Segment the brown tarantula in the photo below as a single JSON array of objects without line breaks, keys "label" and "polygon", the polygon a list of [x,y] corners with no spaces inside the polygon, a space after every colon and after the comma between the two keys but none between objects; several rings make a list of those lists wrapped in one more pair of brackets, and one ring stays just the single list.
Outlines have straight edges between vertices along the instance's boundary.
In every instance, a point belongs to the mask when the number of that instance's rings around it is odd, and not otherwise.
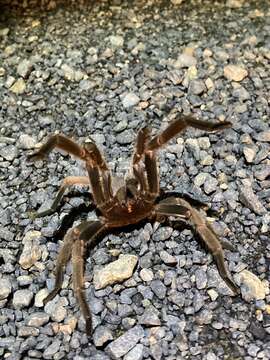
[{"label": "brown tarantula", "polygon": [[76,184],[87,185],[91,187],[93,202],[101,215],[98,221],[86,221],[68,231],[64,238],[64,241],[57,260],[55,286],[51,293],[45,299],[44,304],[53,299],[61,288],[65,266],[71,257],[73,268],[73,288],[86,322],[86,332],[91,335],[92,327],[91,313],[87,303],[83,289],[84,269],[84,252],[86,245],[95,244],[94,240],[102,231],[138,223],[146,219],[150,221],[160,220],[169,217],[177,217],[190,223],[211,252],[217,265],[220,275],[232,291],[237,295],[238,289],[225,265],[223,251],[220,241],[212,228],[200,211],[194,208],[188,200],[180,197],[168,196],[160,200],[159,179],[156,152],[172,138],[189,126],[211,132],[217,131],[231,126],[231,122],[211,123],[198,120],[190,116],[178,116],[167,128],[158,135],[151,139],[149,127],[142,128],[138,133],[135,152],[131,163],[132,176],[127,179],[124,185],[119,185],[115,192],[112,188],[112,176],[104,158],[93,141],[86,142],[81,146],[63,135],[59,134],[51,136],[39,150],[28,157],[32,160],[39,160],[45,158],[55,147],[69,153],[84,161],[88,175],[83,177],[68,177],[64,179],[57,195],[50,209],[35,215],[39,217],[49,215],[55,211],[68,187]]}]

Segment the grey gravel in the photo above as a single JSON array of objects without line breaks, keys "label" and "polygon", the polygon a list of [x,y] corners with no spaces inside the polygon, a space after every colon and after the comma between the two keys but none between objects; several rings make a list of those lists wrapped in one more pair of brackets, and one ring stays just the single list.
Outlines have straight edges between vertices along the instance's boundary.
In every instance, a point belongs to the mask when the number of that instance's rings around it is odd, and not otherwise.
[{"label": "grey gravel", "polygon": [[[204,1],[200,6],[191,1],[143,2],[93,2],[13,0],[7,1],[0,13],[0,96],[1,100],[0,121],[0,271],[2,284],[0,293],[0,358],[14,360],[28,359],[109,360],[124,350],[120,357],[126,359],[181,359],[208,360],[228,358],[239,359],[269,359],[270,324],[269,309],[269,210],[270,206],[269,49],[268,0],[258,2],[234,0],[223,2]],[[101,236],[94,248],[87,249],[85,263],[85,295],[93,314],[94,336],[86,337],[85,323],[72,288],[72,264],[67,264],[61,289],[55,299],[45,306],[43,300],[53,288],[55,280],[55,265],[66,229],[83,220],[96,218],[95,211],[83,209],[83,202],[91,203],[87,187],[76,186],[68,189],[55,214],[33,220],[30,211],[49,208],[64,177],[86,175],[83,163],[62,151],[52,151],[44,161],[28,162],[26,157],[52,133],[61,132],[81,144],[90,137],[97,143],[113,171],[122,176],[128,168],[138,130],[148,125],[154,136],[180,114],[190,115],[211,122],[231,121],[233,127],[212,133],[190,127],[178,135],[158,152],[161,189],[184,194],[205,203],[200,212],[206,215],[220,238],[230,242],[236,250],[224,250],[225,261],[242,293],[235,297],[220,277],[213,257],[194,234],[190,223],[186,224],[173,217],[163,224],[151,221]],[[94,290],[93,273],[119,258],[119,254],[132,254],[139,258],[130,278],[108,285],[104,289]],[[123,335],[124,346],[116,346]],[[25,237],[34,236],[26,245]],[[26,291],[27,296],[20,296],[20,291]],[[135,328],[137,334],[127,335]]]},{"label": "grey gravel", "polygon": [[43,354],[44,359],[52,359],[55,354],[56,354],[59,349],[61,343],[60,340],[54,340],[45,350]]},{"label": "grey gravel", "polygon": [[143,358],[144,352],[144,348],[142,344],[138,344],[124,356],[124,360],[142,360]]},{"label": "grey gravel", "polygon": [[107,346],[106,348],[106,352],[113,358],[111,359],[117,359],[124,355],[135,346],[144,335],[144,330],[139,324],[126,332]]}]

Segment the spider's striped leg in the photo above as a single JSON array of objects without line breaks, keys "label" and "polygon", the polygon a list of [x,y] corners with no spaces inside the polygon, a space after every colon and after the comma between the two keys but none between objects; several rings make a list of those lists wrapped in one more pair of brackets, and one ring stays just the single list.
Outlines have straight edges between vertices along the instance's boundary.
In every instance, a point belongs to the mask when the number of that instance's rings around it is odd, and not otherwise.
[{"label": "spider's striped leg", "polygon": [[184,130],[188,127],[192,127],[194,128],[212,132],[218,131],[231,126],[230,122],[215,123],[207,122],[200,120],[198,120],[190,116],[179,115],[177,119],[168,125],[168,127],[162,132],[158,135],[153,138],[147,145],[147,150],[157,150],[165,144],[179,133]]},{"label": "spider's striped leg", "polygon": [[238,295],[239,290],[235,283],[233,282],[232,277],[227,268],[225,264],[223,250],[220,242],[217,236],[205,218],[201,215],[199,211],[193,208],[188,202],[183,199],[177,198],[168,198],[165,202],[161,201],[156,207],[156,212],[158,215],[173,216],[189,219],[193,225],[196,231],[200,237],[205,243],[212,254],[217,265],[220,275],[225,282],[234,293]]},{"label": "spider's striped leg", "polygon": [[88,173],[94,199],[96,204],[99,208],[106,207],[106,204],[113,200],[113,193],[111,183],[111,174],[105,160],[102,155],[100,151],[93,140],[90,140],[90,142],[85,143],[84,148],[86,152],[86,168]]},{"label": "spider's striped leg", "polygon": [[[150,131],[148,127],[143,127],[139,132],[137,137],[137,141],[136,148],[133,158],[133,171],[134,175],[139,182],[141,186],[142,192],[147,194],[150,199],[153,199],[158,196],[159,192],[159,177],[158,173],[156,156],[154,151],[148,151],[147,148],[149,141],[150,135]],[[144,160],[144,165],[142,164],[142,160]]]},{"label": "spider's striped leg", "polygon": [[139,182],[142,195],[143,194],[145,194],[148,189],[148,187],[146,178],[145,174],[145,170],[142,164],[142,161],[144,157],[146,144],[149,139],[150,133],[150,129],[147,127],[143,127],[145,128],[140,129],[137,136],[135,151],[133,156],[132,163],[133,172],[135,179]]},{"label": "spider's striped leg", "polygon": [[55,284],[54,288],[44,300],[43,299],[44,304],[45,304],[53,299],[57,294],[60,290],[63,282],[63,276],[66,265],[69,260],[70,259],[72,246],[75,239],[74,229],[70,229],[65,236],[63,245],[59,253],[57,260],[55,274],[56,272],[55,279]]},{"label": "spider's striped leg", "polygon": [[92,330],[92,317],[90,309],[86,301],[85,294],[83,290],[84,282],[84,260],[83,256],[86,243],[91,243],[89,244],[93,246],[97,235],[105,228],[104,224],[98,221],[92,222],[86,222],[82,225],[74,229],[74,231],[76,234],[76,239],[73,245],[72,249],[73,279],[73,287],[75,295],[77,299],[84,318],[86,322],[86,333],[91,336]]},{"label": "spider's striped leg", "polygon": [[90,185],[88,176],[70,176],[65,178],[62,182],[59,190],[50,208],[46,210],[41,212],[33,213],[31,217],[36,218],[47,216],[52,214],[56,211],[58,206],[62,199],[67,188],[73,185],[85,185],[89,186]]},{"label": "spider's striped leg", "polygon": [[84,154],[85,152],[83,148],[72,140],[65,136],[61,134],[56,134],[51,136],[50,136],[46,142],[35,152],[34,153],[29,155],[27,159],[34,161],[43,159],[55,148],[57,148],[73,155],[77,157],[82,159],[84,158]]}]

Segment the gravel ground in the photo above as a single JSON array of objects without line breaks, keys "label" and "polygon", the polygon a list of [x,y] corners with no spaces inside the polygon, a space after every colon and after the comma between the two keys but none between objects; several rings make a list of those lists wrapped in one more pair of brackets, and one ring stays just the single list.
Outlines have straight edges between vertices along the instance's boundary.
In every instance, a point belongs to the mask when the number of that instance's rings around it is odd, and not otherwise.
[{"label": "gravel ground", "polygon": [[[0,220],[0,359],[84,359],[101,360],[122,358],[126,360],[158,359],[270,359],[269,231],[270,221],[269,93],[270,89],[269,2],[230,0],[223,4],[191,1],[180,4],[157,1],[119,2],[91,1],[91,5],[62,6],[57,8],[53,1],[43,2],[51,11],[33,8],[20,15],[2,9],[0,17],[0,121],[1,125],[0,144],[1,189]],[[106,236],[86,259],[86,295],[93,312],[95,329],[93,338],[89,339],[84,332],[84,323],[71,287],[71,266],[67,268],[62,292],[44,307],[41,301],[53,286],[55,262],[63,236],[68,227],[80,219],[96,216],[92,209],[87,213],[82,203],[87,200],[87,190],[78,187],[70,192],[61,208],[54,215],[32,221],[29,216],[29,209],[48,208],[63,177],[85,173],[76,160],[53,151],[48,162],[26,163],[26,156],[51,133],[57,130],[82,141],[90,135],[104,151],[112,169],[119,173],[126,170],[138,129],[145,124],[151,125],[155,133],[178,113],[191,114],[209,121],[232,121],[232,129],[209,135],[201,131],[188,130],[159,154],[162,189],[189,193],[211,205],[213,225],[220,237],[234,245],[235,252],[225,251],[226,260],[235,280],[241,288],[241,296],[234,297],[220,278],[211,256],[194,237],[190,231],[147,223],[134,229]],[[94,288],[93,275],[118,258],[119,254],[131,255],[135,266],[132,277],[98,290]]]}]

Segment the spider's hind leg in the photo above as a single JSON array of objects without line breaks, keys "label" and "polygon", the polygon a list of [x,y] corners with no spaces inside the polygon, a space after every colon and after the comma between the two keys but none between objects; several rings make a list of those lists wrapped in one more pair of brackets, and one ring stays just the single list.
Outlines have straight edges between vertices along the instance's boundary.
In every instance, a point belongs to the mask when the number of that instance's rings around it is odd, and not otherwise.
[{"label": "spider's hind leg", "polygon": [[205,243],[212,254],[217,265],[219,273],[222,278],[228,286],[235,294],[239,294],[239,290],[235,283],[233,282],[232,277],[227,268],[225,264],[224,255],[221,243],[213,229],[207,221],[200,212],[191,206],[188,202],[183,199],[175,198],[168,198],[165,202],[161,201],[156,207],[157,214],[161,214],[169,216],[179,216],[190,220],[196,231],[200,237]]}]

